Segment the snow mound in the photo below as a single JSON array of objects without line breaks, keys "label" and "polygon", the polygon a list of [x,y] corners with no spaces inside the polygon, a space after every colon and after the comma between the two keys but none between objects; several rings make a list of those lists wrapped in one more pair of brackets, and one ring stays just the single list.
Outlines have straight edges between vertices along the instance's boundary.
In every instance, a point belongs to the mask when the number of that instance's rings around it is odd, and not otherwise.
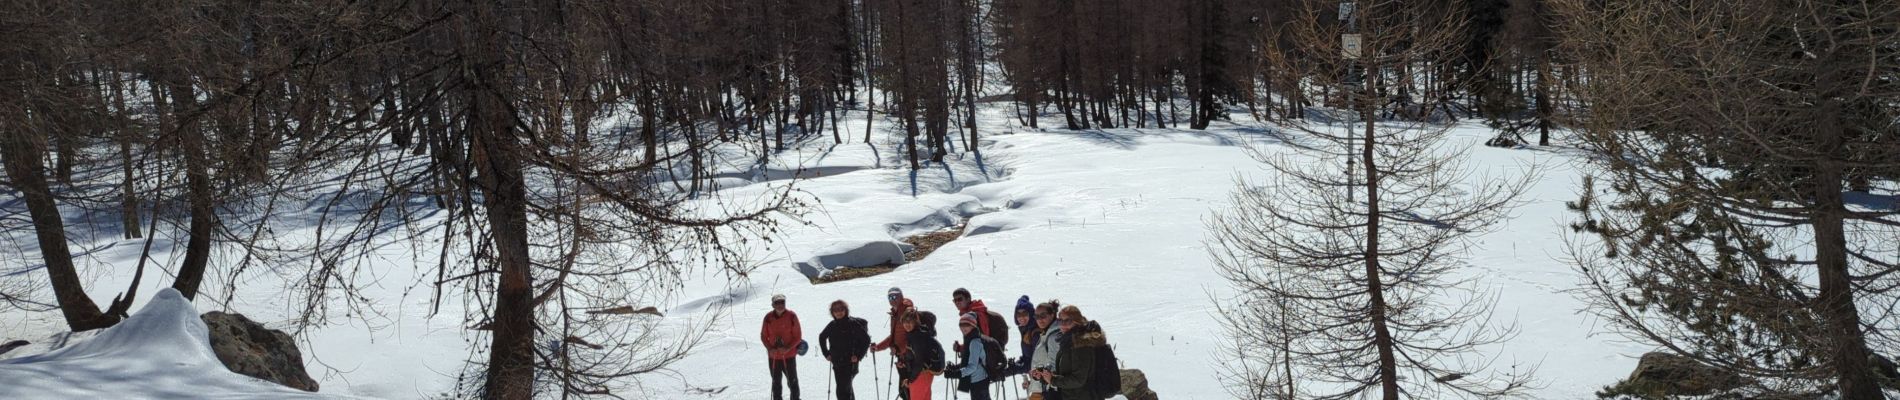
[{"label": "snow mound", "polygon": [[0,398],[11,399],[324,399],[349,398],[304,392],[231,372],[219,362],[210,347],[208,330],[191,303],[174,290],[166,287],[157,293],[139,312],[87,340],[45,353],[0,361]]},{"label": "snow mound", "polygon": [[886,264],[893,265],[905,264],[905,255],[913,246],[905,243],[887,240],[874,240],[872,241],[844,241],[836,242],[817,251],[818,255],[794,264],[798,270],[809,278],[815,279],[834,269],[845,268],[867,267]]}]

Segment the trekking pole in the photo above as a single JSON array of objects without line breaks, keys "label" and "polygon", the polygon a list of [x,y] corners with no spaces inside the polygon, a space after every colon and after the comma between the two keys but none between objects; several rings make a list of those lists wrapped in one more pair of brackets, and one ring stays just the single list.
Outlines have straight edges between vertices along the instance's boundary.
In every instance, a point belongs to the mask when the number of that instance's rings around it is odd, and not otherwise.
[{"label": "trekking pole", "polygon": [[831,372],[831,375],[827,381],[827,389],[825,398],[828,399],[832,398],[832,381],[837,379],[837,376],[835,364],[830,362],[827,360],[828,367]]}]

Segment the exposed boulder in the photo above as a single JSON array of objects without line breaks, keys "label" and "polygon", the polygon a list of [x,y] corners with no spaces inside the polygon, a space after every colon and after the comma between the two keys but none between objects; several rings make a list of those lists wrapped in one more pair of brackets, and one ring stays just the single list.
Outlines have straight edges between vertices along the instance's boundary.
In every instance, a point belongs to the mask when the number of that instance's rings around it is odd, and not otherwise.
[{"label": "exposed boulder", "polygon": [[1157,394],[1149,388],[1149,383],[1143,372],[1137,369],[1124,369],[1120,371],[1122,388],[1119,393],[1128,400],[1158,400]]},{"label": "exposed boulder", "polygon": [[292,338],[284,332],[267,328],[241,315],[214,311],[201,316],[208,328],[212,350],[220,362],[233,372],[269,381],[300,390],[315,392],[319,386],[306,372],[301,355]]},{"label": "exposed boulder", "polygon": [[1749,379],[1737,373],[1702,364],[1690,358],[1664,352],[1651,352],[1642,356],[1637,367],[1628,378],[1598,393],[1599,398],[1664,398],[1676,396],[1705,396],[1736,389],[1750,383]]}]

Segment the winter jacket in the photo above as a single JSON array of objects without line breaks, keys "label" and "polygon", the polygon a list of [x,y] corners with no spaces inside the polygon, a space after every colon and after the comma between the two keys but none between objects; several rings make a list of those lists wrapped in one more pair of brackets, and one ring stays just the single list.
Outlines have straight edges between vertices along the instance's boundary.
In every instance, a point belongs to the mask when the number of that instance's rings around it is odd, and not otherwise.
[{"label": "winter jacket", "polygon": [[862,358],[867,352],[870,346],[870,338],[868,334],[868,320],[848,316],[841,319],[834,319],[822,330],[819,337],[821,354],[834,363],[843,364],[851,363],[853,358]]},{"label": "winter jacket", "polygon": [[1018,327],[1021,340],[1022,355],[1017,359],[1010,362],[1008,367],[1004,372],[1008,375],[1014,375],[1028,373],[1037,348],[1043,336],[1038,329],[1036,322],[1032,319],[1029,323]]},{"label": "winter jacket", "polygon": [[802,332],[796,313],[788,309],[782,313],[774,312],[768,312],[764,319],[761,335],[762,343],[768,348],[769,360],[784,360],[797,356],[797,348],[802,339]]},{"label": "winter jacket", "polygon": [[[1058,360],[1058,355],[1061,348],[1068,339],[1067,334],[1058,328],[1048,328],[1041,337],[1030,356],[1029,370],[1039,369],[1054,370]],[[1039,381],[1032,380],[1030,384],[1031,393],[1042,393],[1048,386]]]},{"label": "winter jacket", "polygon": [[901,356],[908,351],[906,334],[902,331],[901,318],[915,306],[909,298],[901,300],[899,305],[891,307],[890,315],[890,334],[875,346],[879,348],[891,348],[896,356]]},{"label": "winter jacket", "polygon": [[920,321],[914,330],[905,335],[904,341],[910,347],[903,352],[898,354],[898,358],[903,365],[898,369],[901,379],[910,380],[915,379],[917,375],[925,371],[942,371],[945,363],[945,354],[941,343],[937,340],[935,327],[936,317],[931,313],[925,312],[920,314]]},{"label": "winter jacket", "polygon": [[963,339],[966,343],[965,347],[959,353],[959,363],[947,367],[947,374],[960,379],[958,391],[969,392],[971,385],[981,383],[990,379],[985,367],[988,355],[983,338],[980,332],[973,330],[968,334],[964,335]]},{"label": "winter jacket", "polygon": [[1105,334],[1097,323],[1090,321],[1071,333],[1071,338],[1061,348],[1057,356],[1056,367],[1054,371],[1055,376],[1052,382],[1063,395],[1064,400],[1091,400],[1106,399],[1115,393],[1093,393],[1088,390],[1088,381],[1097,378],[1093,376],[1097,366],[1098,356],[1107,345]]},{"label": "winter jacket", "polygon": [[996,332],[991,330],[991,324],[989,318],[989,310],[982,300],[973,300],[968,302],[966,307],[959,309],[958,315],[961,315],[973,313],[977,315],[978,328],[978,332],[988,335],[995,336]]}]

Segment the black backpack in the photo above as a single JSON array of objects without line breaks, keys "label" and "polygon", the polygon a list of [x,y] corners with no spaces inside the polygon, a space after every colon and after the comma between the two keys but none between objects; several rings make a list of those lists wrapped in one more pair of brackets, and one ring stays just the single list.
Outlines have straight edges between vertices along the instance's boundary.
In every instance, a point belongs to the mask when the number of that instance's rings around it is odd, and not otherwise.
[{"label": "black backpack", "polygon": [[993,340],[999,343],[999,350],[1006,350],[1006,347],[1009,342],[1009,335],[1010,331],[1008,321],[1000,314],[994,311],[988,311],[989,328],[990,332],[983,332]]},{"label": "black backpack", "polygon": [[1009,366],[1009,361],[1002,348],[1002,346],[998,340],[986,335],[978,335],[985,350],[984,370],[991,381],[995,381],[1004,375]]},{"label": "black backpack", "polygon": [[1095,368],[1090,380],[1085,384],[1089,392],[1098,394],[1105,398],[1112,397],[1121,393],[1122,386],[1119,365],[1112,347],[1104,344],[1098,351]]}]

